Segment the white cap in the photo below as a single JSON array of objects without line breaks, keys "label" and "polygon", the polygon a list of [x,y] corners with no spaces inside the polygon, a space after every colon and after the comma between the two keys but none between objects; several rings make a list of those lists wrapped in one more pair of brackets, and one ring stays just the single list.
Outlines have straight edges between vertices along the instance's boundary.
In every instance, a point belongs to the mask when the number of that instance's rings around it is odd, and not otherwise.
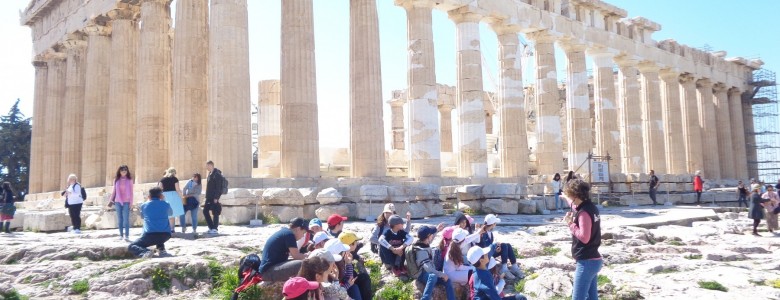
[{"label": "white cap", "polygon": [[491,225],[496,224],[501,222],[501,219],[496,216],[497,215],[491,214],[489,214],[485,216],[485,224],[487,225]]},{"label": "white cap", "polygon": [[349,251],[350,247],[344,244],[338,239],[332,239],[325,243],[325,244],[324,248],[336,257],[336,260],[339,261],[341,260],[341,253],[345,251]]},{"label": "white cap", "polygon": [[489,262],[487,268],[487,269],[491,269],[497,265],[499,263],[494,259],[496,258],[491,257],[489,258]]},{"label": "white cap", "polygon": [[328,251],[324,249],[315,249],[314,251],[310,252],[309,257],[316,257],[318,256],[323,258],[327,260],[328,262],[333,263],[338,262],[336,261],[341,261],[342,257],[339,255],[334,255]]},{"label": "white cap", "polygon": [[326,232],[322,231],[315,234],[313,238],[313,242],[315,245],[320,243],[320,242],[328,240],[331,238]]},{"label": "white cap", "polygon": [[470,248],[468,252],[467,257],[469,261],[472,265],[476,264],[482,256],[489,254],[490,250],[490,247],[482,248],[478,246],[473,246],[475,247]]},{"label": "white cap", "polygon": [[452,238],[453,242],[461,242],[468,236],[468,232],[465,230],[461,228],[457,228],[453,231],[452,236]]},{"label": "white cap", "polygon": [[395,207],[393,203],[388,203],[384,205],[383,213],[387,212],[394,213],[395,211]]}]

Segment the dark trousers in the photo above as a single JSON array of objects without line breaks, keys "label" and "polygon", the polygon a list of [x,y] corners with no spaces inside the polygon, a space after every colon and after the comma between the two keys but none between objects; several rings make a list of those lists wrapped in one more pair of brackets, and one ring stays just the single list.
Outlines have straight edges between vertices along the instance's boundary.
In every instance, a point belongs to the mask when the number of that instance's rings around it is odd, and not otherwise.
[{"label": "dark trousers", "polygon": [[373,296],[371,285],[371,280],[369,274],[361,273],[357,275],[355,283],[359,290],[362,300],[372,300]]},{"label": "dark trousers", "polygon": [[128,246],[128,250],[134,255],[139,256],[149,251],[147,247],[155,245],[157,249],[161,251],[165,250],[165,245],[163,244],[171,238],[171,234],[168,232],[155,232],[153,233],[145,233],[138,239],[132,243]]},{"label": "dark trousers", "polygon": [[380,246],[380,258],[383,264],[391,265],[391,266],[395,267],[399,267],[399,268],[404,266],[404,257],[400,256],[397,255],[390,250],[384,247]]},{"label": "dark trousers", "polygon": [[697,204],[701,202],[700,200],[701,200],[702,191],[701,190],[697,190],[696,192],[697,196],[697,202],[696,202]]},{"label": "dark trousers", "polygon": [[68,210],[72,225],[74,231],[75,230],[80,230],[81,224],[81,217],[80,215],[82,207],[83,204],[76,204],[74,205],[70,205],[68,206]]},{"label": "dark trousers", "polygon": [[[500,256],[502,264],[506,264],[511,262],[513,265],[516,264],[516,258],[513,249],[511,245],[506,243],[495,243],[491,245],[491,251],[489,254],[493,257],[498,257]],[[497,250],[500,246],[501,251],[499,254]]]},{"label": "dark trousers", "polygon": [[740,194],[738,200],[738,207],[741,207],[741,204],[744,203],[746,208],[748,205],[746,201],[746,195]]},{"label": "dark trousers", "polygon": [[207,199],[204,205],[203,212],[208,228],[211,229],[218,230],[219,222],[219,211],[215,211],[215,205],[213,199]]},{"label": "dark trousers", "polygon": [[301,260],[288,260],[271,266],[263,272],[261,274],[263,281],[270,282],[285,282],[289,279],[296,276],[299,272],[303,261]]},{"label": "dark trousers", "polygon": [[657,204],[656,198],[657,188],[650,188],[649,191],[649,196],[651,199],[653,203],[653,204]]}]

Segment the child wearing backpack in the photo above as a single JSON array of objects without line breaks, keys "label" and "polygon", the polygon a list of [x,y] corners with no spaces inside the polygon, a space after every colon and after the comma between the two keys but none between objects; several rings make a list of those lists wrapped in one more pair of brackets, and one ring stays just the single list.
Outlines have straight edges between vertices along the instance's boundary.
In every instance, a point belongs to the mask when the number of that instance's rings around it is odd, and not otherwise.
[{"label": "child wearing backpack", "polygon": [[430,226],[423,226],[417,230],[418,241],[413,246],[406,249],[407,270],[410,277],[415,278],[420,282],[426,284],[420,300],[428,300],[432,299],[434,290],[436,284],[442,284],[445,288],[447,300],[455,300],[455,293],[452,284],[447,275],[434,267],[434,254],[430,245],[434,238],[437,232],[437,228]]},{"label": "child wearing backpack", "polygon": [[388,222],[390,230],[386,231],[380,238],[378,242],[381,246],[380,255],[382,262],[388,269],[391,269],[396,276],[400,276],[405,273],[404,262],[404,251],[407,246],[411,245],[414,238],[403,229],[404,221],[401,217],[394,215],[389,218]]}]

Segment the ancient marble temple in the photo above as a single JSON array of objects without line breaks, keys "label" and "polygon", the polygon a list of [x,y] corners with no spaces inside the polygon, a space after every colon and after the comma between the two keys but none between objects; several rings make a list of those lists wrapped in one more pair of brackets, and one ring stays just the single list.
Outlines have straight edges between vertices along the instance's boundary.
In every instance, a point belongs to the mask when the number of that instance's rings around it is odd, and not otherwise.
[{"label": "ancient marble temple", "polygon": [[[501,178],[498,182],[529,183],[529,147],[534,149],[536,173],[549,174],[576,169],[592,153],[611,156],[611,173],[690,174],[700,169],[711,180],[748,178],[745,126],[752,124],[751,107],[741,100],[750,87],[751,72],[760,68],[763,62],[695,49],[672,40],[657,41],[651,36],[662,26],[643,17],[629,18],[626,11],[599,0],[394,0],[406,11],[408,36],[408,85],[387,104],[383,102],[376,0],[338,0],[350,2],[350,95],[351,141],[348,152],[351,178],[385,178],[391,165],[404,170],[410,179],[442,185],[447,156],[454,162],[453,177],[481,182],[488,178]],[[192,170],[202,170],[205,160],[214,160],[227,177],[250,182],[253,172],[248,35],[248,0],[178,0],[172,16],[171,0],[33,0],[21,15],[21,23],[33,30],[35,81],[30,194],[60,190],[68,174],[78,173],[83,184],[91,188],[111,185],[114,170],[123,163],[132,167],[138,183],[156,182],[168,166],[176,166],[187,177]],[[260,82],[258,164],[268,178],[318,178],[322,177],[318,133],[313,0],[283,0],[281,12],[281,80]],[[432,11],[445,11],[456,27],[456,55],[457,83],[445,94],[436,81]],[[498,47],[498,91],[487,95],[483,83],[481,50],[487,47]],[[531,43],[535,68],[533,86],[523,86],[521,36]],[[392,149],[403,149],[399,167],[385,149],[383,109],[392,109]],[[498,36],[498,45],[481,44],[479,23],[487,23]],[[565,94],[560,94],[556,60],[566,60]],[[490,168],[487,154],[495,150],[499,164]],[[529,111],[534,111],[533,128],[525,122]],[[586,69],[586,59],[593,61],[592,79]],[[556,57],[555,48],[564,49],[565,57]],[[251,1],[254,10],[263,2]]]}]

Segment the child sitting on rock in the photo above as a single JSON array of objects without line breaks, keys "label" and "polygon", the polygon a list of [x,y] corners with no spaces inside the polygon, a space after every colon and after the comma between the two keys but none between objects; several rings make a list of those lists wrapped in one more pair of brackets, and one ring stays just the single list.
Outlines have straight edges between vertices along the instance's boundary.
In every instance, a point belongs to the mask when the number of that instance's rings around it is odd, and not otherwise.
[{"label": "child sitting on rock", "polygon": [[[376,224],[373,228],[370,239],[371,247],[371,251],[376,254],[379,254],[379,250],[381,247],[378,242],[379,238],[385,234],[389,229],[388,221],[390,217],[397,214],[393,203],[388,203],[384,206],[383,211],[377,218]],[[404,230],[411,233],[411,212],[406,212],[407,221]]]},{"label": "child sitting on rock", "polygon": [[322,249],[327,241],[331,239],[331,238],[326,232],[322,232],[322,231],[315,234],[307,250],[310,252],[317,249]]},{"label": "child sitting on rock", "polygon": [[293,277],[286,281],[283,287],[283,295],[285,300],[303,300],[316,299],[316,292],[320,286],[319,282],[315,281],[309,281],[302,277]]},{"label": "child sitting on rock", "polygon": [[[446,274],[435,268],[434,261],[435,255],[430,245],[434,238],[437,232],[437,228],[430,226],[422,226],[417,230],[418,241],[413,246],[415,262],[407,262],[407,265],[415,264],[419,273],[417,277],[417,281],[426,285],[420,299],[423,300],[428,300],[432,299],[435,287],[438,283],[445,287],[447,300],[455,300],[455,293],[451,282]],[[413,276],[416,274],[409,274]]]},{"label": "child sitting on rock", "polygon": [[520,294],[508,297],[502,297],[500,296],[495,283],[493,275],[488,269],[490,260],[489,255],[490,249],[476,246],[470,248],[467,255],[469,261],[476,269],[469,280],[470,288],[470,299],[475,300],[526,300],[526,297]]},{"label": "child sitting on rock", "polygon": [[[511,245],[507,243],[501,243],[495,242],[493,231],[497,224],[501,222],[500,218],[493,214],[488,214],[485,218],[482,228],[482,234],[480,240],[476,245],[480,247],[491,249],[490,256],[493,257],[501,257],[501,272],[505,275],[508,280],[513,280],[524,277],[518,266],[514,251]],[[507,265],[511,262],[511,267]]]},{"label": "child sitting on rock", "polygon": [[[316,290],[307,290],[305,298],[299,298],[303,296],[302,293],[296,300],[301,299],[305,300],[309,299],[324,300],[322,284],[326,282],[331,272],[331,263],[324,257],[317,255],[313,255],[303,260],[299,271],[298,276],[304,278],[308,281],[314,281],[319,283],[320,287]],[[322,251],[328,254],[327,251]],[[332,256],[329,258],[333,259]]]},{"label": "child sitting on rock", "polygon": [[[338,238],[343,244],[348,246],[349,250],[344,252],[345,260],[345,277],[342,278],[342,284],[348,283],[354,277],[353,284],[348,291],[350,295],[353,299],[372,299],[373,295],[371,284],[371,280],[369,274],[365,268],[363,258],[357,254],[357,248],[360,243],[361,238],[351,231],[344,230],[340,234]],[[347,255],[350,259],[347,260]]]},{"label": "child sitting on rock", "polygon": [[469,274],[473,271],[473,267],[468,263],[464,254],[463,254],[461,245],[464,243],[468,233],[464,229],[456,228],[452,234],[452,242],[448,249],[448,253],[445,258],[443,269],[444,272],[454,284],[467,284],[468,282]]},{"label": "child sitting on rock", "polygon": [[405,274],[404,261],[404,251],[407,246],[411,245],[413,241],[413,237],[404,230],[404,220],[398,216],[394,215],[389,218],[388,222],[390,229],[383,234],[378,241],[381,246],[380,253],[380,257],[383,264],[389,269],[393,271],[394,275],[400,276]]}]

